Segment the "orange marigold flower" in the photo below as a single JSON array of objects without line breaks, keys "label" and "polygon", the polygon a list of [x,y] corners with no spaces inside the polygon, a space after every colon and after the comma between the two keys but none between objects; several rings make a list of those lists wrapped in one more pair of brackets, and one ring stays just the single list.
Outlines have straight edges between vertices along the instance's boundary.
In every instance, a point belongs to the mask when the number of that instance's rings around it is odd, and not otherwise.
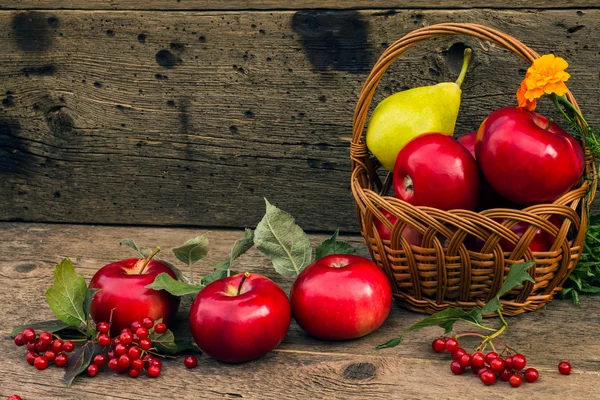
[{"label": "orange marigold flower", "polygon": [[532,100],[528,100],[525,96],[527,89],[525,82],[526,81],[523,81],[520,88],[516,92],[519,107],[522,107],[527,109],[531,111],[535,110],[537,101],[535,98]]},{"label": "orange marigold flower", "polygon": [[559,96],[565,95],[568,90],[565,82],[570,78],[570,74],[564,71],[568,67],[568,63],[563,58],[554,56],[553,54],[547,54],[535,60],[529,68],[519,90],[517,92],[517,99],[520,107],[525,107],[531,110],[535,109],[535,100],[546,94],[555,94]]}]

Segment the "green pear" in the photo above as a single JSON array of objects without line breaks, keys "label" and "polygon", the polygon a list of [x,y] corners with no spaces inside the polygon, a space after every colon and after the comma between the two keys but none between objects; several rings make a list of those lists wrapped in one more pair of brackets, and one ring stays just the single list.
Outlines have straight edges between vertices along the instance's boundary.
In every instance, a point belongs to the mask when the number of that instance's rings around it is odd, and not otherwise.
[{"label": "green pear", "polygon": [[461,87],[470,59],[471,51],[468,47],[465,51],[462,69],[456,82],[445,82],[430,86],[419,87],[396,93],[386,98],[378,104],[371,116],[366,134],[366,143],[369,150],[389,172],[393,171],[396,159],[399,152],[409,141],[420,135],[434,132],[452,136],[454,131],[461,100]]}]

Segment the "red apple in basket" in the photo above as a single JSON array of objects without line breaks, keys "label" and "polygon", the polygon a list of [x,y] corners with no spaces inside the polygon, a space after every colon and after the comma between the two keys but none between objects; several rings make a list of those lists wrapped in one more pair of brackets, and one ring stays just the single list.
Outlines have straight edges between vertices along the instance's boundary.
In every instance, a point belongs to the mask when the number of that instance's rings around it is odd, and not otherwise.
[{"label": "red apple in basket", "polygon": [[181,299],[163,290],[158,291],[145,287],[153,282],[159,273],[166,273],[177,280],[176,272],[160,261],[152,259],[156,251],[146,259],[133,258],[109,264],[98,270],[90,281],[89,287],[101,289],[94,297],[91,306],[91,315],[96,322],[110,320],[112,310],[114,309],[112,317],[111,332],[116,333],[129,326],[135,321],[141,321],[144,317],[149,317],[155,320],[162,318],[164,322],[168,325],[173,321],[178,310]]},{"label": "red apple in basket", "polygon": [[[409,245],[421,246],[422,235],[419,231],[412,227],[407,224],[403,229],[402,233],[402,237],[407,241]],[[377,230],[379,235],[382,240],[390,240],[391,236],[391,232],[383,222],[376,218],[374,218],[374,224]],[[386,210],[380,209],[381,213],[390,221],[392,225],[395,224],[398,218],[390,213]]]},{"label": "red apple in basket", "polygon": [[288,330],[291,319],[290,303],[286,294],[276,283],[261,275],[248,273],[236,275],[218,280],[206,286],[197,296],[190,310],[190,326],[193,337],[200,349],[217,360],[232,363],[239,363],[257,358],[276,348],[283,340]]},{"label": "red apple in basket", "polygon": [[477,204],[480,177],[476,163],[469,151],[453,138],[439,133],[431,133],[416,137],[401,149],[397,157],[393,175],[393,185],[396,197],[416,206],[425,206],[437,208],[444,210],[459,209],[475,210]]},{"label": "red apple in basket", "polygon": [[391,286],[385,273],[371,260],[355,255],[334,254],[321,258],[304,269],[296,279],[292,287],[290,296],[293,315],[299,326],[312,336],[325,340],[341,340],[358,338],[374,331],[384,322],[390,312],[392,301]]},{"label": "red apple in basket", "polygon": [[572,188],[581,178],[585,167],[584,153],[580,144],[557,124],[538,114],[519,107],[506,107],[495,111],[482,123],[478,131],[476,145],[477,161],[485,178],[499,194],[518,204],[529,205],[552,202]]}]

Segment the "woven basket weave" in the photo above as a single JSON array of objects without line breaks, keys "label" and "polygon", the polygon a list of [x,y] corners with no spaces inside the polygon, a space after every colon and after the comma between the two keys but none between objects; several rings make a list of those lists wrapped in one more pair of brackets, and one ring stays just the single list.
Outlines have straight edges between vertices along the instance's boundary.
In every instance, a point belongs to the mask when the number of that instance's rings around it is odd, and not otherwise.
[{"label": "woven basket weave", "polygon": [[[537,53],[507,34],[481,25],[457,23],[444,23],[415,30],[388,47],[373,68],[363,87],[355,110],[351,148],[352,171],[351,186],[357,206],[357,216],[361,231],[373,259],[387,274],[392,284],[394,295],[402,306],[417,312],[434,313],[451,306],[467,309],[482,305],[498,292],[511,265],[520,262],[535,259],[537,264],[528,271],[536,283],[527,282],[501,298],[505,314],[514,315],[538,309],[552,300],[576,265],[582,252],[588,220],[589,208],[597,187],[597,176],[593,158],[586,149],[585,177],[578,187],[562,196],[551,204],[534,205],[520,210],[506,208],[485,210],[479,213],[466,210],[445,211],[427,207],[416,207],[389,195],[391,184],[390,175],[383,183],[378,174],[379,162],[369,154],[363,134],[369,108],[379,81],[389,66],[410,47],[424,40],[441,36],[466,35],[492,42],[511,51],[529,63],[539,57]],[[556,238],[549,252],[531,252],[528,247],[539,227]],[[408,224],[423,234],[422,247],[409,245],[400,234]],[[379,220],[392,231],[390,240],[382,240],[374,226],[375,219]],[[486,242],[480,253],[468,250],[465,242],[470,237]],[[509,229],[519,221],[531,225],[521,239]],[[498,242],[503,238],[516,245],[512,252],[503,252]],[[393,227],[380,211],[385,210],[399,218]],[[563,224],[559,228],[547,220],[554,215],[559,216]],[[566,97],[578,108],[575,100],[569,92]],[[492,219],[505,220],[502,224]]]}]

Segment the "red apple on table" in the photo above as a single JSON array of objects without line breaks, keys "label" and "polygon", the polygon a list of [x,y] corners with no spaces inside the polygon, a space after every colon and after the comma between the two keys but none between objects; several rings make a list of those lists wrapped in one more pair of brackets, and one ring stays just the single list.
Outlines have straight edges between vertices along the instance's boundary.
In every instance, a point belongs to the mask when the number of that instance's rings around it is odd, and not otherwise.
[{"label": "red apple on table", "polygon": [[91,306],[91,315],[96,322],[109,322],[113,308],[111,332],[116,333],[129,326],[135,321],[141,321],[144,317],[149,317],[155,320],[162,319],[168,326],[174,319],[179,307],[180,299],[163,290],[158,291],[145,287],[153,282],[160,273],[166,273],[177,280],[176,272],[160,261],[152,259],[156,251],[147,259],[132,258],[106,265],[97,271],[90,282],[89,287],[101,289],[94,297]]},{"label": "red apple on table", "polygon": [[321,258],[304,269],[297,277],[292,287],[290,296],[293,316],[299,326],[310,335],[323,340],[342,340],[358,338],[374,331],[385,321],[391,309],[392,295],[390,284],[384,272],[371,260],[355,255],[334,254]]},{"label": "red apple on table", "polygon": [[485,178],[499,194],[518,204],[529,205],[552,202],[572,188],[581,178],[585,167],[584,153],[580,144],[557,124],[538,114],[519,107],[505,107],[493,112],[480,126],[475,147],[477,161]]},{"label": "red apple on table", "polygon": [[197,296],[190,310],[190,328],[195,341],[201,350],[217,360],[232,363],[239,363],[260,357],[277,347],[283,340],[288,330],[291,319],[290,303],[286,294],[278,285],[266,277],[256,274],[239,274],[213,282],[206,286]]},{"label": "red apple on table", "polygon": [[396,197],[416,206],[425,206],[437,208],[444,210],[459,209],[475,210],[479,193],[480,179],[479,172],[475,161],[467,149],[453,138],[439,133],[431,133],[416,137],[401,149],[397,157],[393,175],[393,185]]},{"label": "red apple on table", "polygon": [[[420,246],[422,239],[422,234],[417,230],[410,225],[406,225],[403,229],[401,236],[411,245]],[[382,240],[390,240],[391,236],[391,232],[383,222],[376,218],[374,218],[374,224],[377,230],[379,235]],[[386,210],[380,208],[380,212],[390,221],[392,225],[399,219]]]}]

